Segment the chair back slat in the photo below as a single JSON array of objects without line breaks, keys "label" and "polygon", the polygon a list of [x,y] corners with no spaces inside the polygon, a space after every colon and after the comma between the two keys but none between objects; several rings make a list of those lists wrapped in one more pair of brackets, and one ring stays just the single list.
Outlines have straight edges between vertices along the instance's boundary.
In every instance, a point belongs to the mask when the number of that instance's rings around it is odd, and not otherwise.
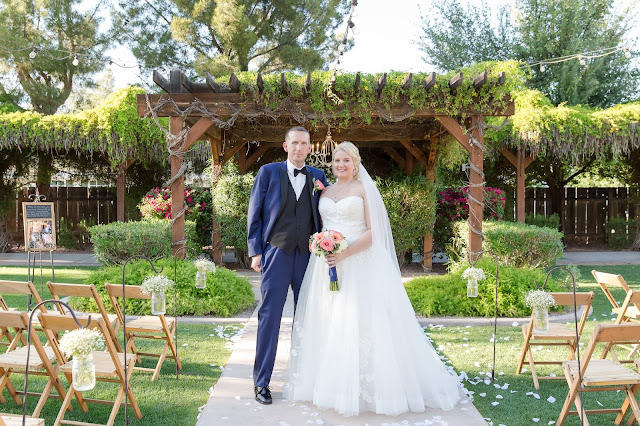
[{"label": "chair back slat", "polygon": [[[128,285],[124,285],[124,293],[127,298],[144,299],[151,299],[153,295],[143,293],[140,286]],[[116,298],[123,298],[123,286],[118,284],[111,284],[107,283],[105,286],[109,295]]]},{"label": "chair back slat", "polygon": [[[79,328],[73,317],[53,314],[39,313],[39,321],[45,329],[55,332],[73,330]],[[91,329],[101,329],[101,325],[103,322],[102,318],[98,315],[91,315],[91,323],[87,326]],[[82,326],[86,326],[89,322],[89,318],[83,318],[78,318],[78,320]]]},{"label": "chair back slat", "polygon": [[640,342],[640,324],[636,323],[625,323],[623,324],[597,324],[594,330],[591,341],[595,343],[632,342]]},{"label": "chair back slat", "polygon": [[28,317],[25,312],[15,311],[0,311],[0,327],[19,329],[26,329],[28,326]]},{"label": "chair back slat", "polygon": [[[31,295],[35,299],[35,303],[39,303],[43,301],[40,296],[35,287],[31,281],[24,282],[18,281],[0,280],[0,294],[4,294]],[[38,308],[42,312],[46,312],[46,308],[42,305]]]},{"label": "chair back slat", "polygon": [[[552,295],[554,299],[557,306],[574,306],[574,297],[573,292],[553,292]],[[577,292],[575,295],[576,301],[576,305],[579,306],[590,305],[594,296],[593,292]]]},{"label": "chair back slat", "polygon": [[78,284],[56,283],[48,282],[47,285],[52,295],[63,296],[78,297],[82,297],[93,298],[93,294],[92,292],[91,285],[82,284]]}]

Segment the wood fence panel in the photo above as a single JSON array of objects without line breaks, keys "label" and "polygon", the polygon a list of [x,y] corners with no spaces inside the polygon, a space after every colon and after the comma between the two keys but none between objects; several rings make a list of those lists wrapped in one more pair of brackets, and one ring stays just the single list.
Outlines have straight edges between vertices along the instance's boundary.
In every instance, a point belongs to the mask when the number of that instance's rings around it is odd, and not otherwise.
[{"label": "wood fence panel", "polygon": [[[62,217],[69,224],[73,223],[74,229],[83,218],[89,224],[106,224],[116,220],[115,188],[103,187],[52,187],[47,201],[54,202],[57,225],[56,229],[59,233],[59,222]],[[16,192],[16,205],[9,214],[8,219],[9,231],[14,241],[23,243],[23,230],[22,203],[30,201],[28,195],[34,192],[34,188],[23,188]]]},{"label": "wood fence panel", "polygon": [[565,188],[564,207],[565,213],[561,219],[561,224],[565,237],[565,243],[568,244],[569,243],[568,239],[570,239],[573,244],[573,239],[576,232],[576,188]]}]

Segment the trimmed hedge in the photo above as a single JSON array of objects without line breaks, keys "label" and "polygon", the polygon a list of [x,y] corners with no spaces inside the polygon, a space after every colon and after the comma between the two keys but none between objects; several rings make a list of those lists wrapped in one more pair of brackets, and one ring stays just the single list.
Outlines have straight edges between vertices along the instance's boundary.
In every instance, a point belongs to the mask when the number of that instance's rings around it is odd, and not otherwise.
[{"label": "trimmed hedge", "polygon": [[536,215],[530,214],[525,215],[525,223],[529,225],[533,225],[541,227],[546,227],[556,229],[560,229],[560,219],[558,213],[553,213],[552,215],[548,216],[537,214]]},{"label": "trimmed hedge", "polygon": [[[562,241],[563,234],[556,229],[523,224],[516,222],[504,222],[484,221],[483,226],[483,249],[492,251],[501,258],[504,263],[513,267],[533,267],[533,268],[554,266],[563,253],[564,247]],[[468,224],[464,222],[458,222],[454,225],[455,235],[454,240],[462,250],[459,255],[465,253],[468,246]]]},{"label": "trimmed hedge", "polygon": [[[475,265],[484,270],[487,279],[479,282],[479,295],[476,299],[467,297],[466,289],[467,281],[462,278],[462,273],[467,267],[462,267],[445,275],[423,277],[417,278],[405,283],[405,288],[416,314],[427,317],[432,316],[471,316],[490,317],[494,316],[496,266],[494,261],[484,257]],[[501,265],[499,269],[498,292],[498,315],[509,317],[523,317],[531,314],[531,309],[524,304],[524,293],[531,289],[535,289],[535,281],[539,285],[543,285],[546,274],[541,270],[529,268],[519,268]],[[546,286],[547,291],[564,291],[563,287],[551,277]]]},{"label": "trimmed hedge", "polygon": [[[113,222],[108,224],[94,226],[89,229],[93,246],[93,251],[98,261],[104,264],[122,264],[130,257],[134,255],[143,255],[153,259],[173,256],[171,247],[172,237],[171,225],[169,221],[163,220],[152,221],[146,220],[134,222]],[[185,221],[185,233],[187,240],[187,246],[191,247],[200,253],[201,249],[197,242],[195,223],[191,221]]]},{"label": "trimmed hedge", "polygon": [[[235,272],[222,267],[217,267],[215,274],[207,273],[207,285],[205,289],[195,289],[195,282],[196,269],[191,260],[178,260],[177,264],[178,300],[177,311],[179,315],[212,315],[222,317],[229,317],[255,306],[255,298],[250,284],[246,278],[240,276]],[[103,303],[108,312],[113,312],[113,306],[106,292],[105,283],[122,284],[122,266],[107,266],[91,273],[85,283],[95,285]],[[143,280],[154,273],[146,260],[134,260],[126,266],[126,285],[140,285]],[[150,315],[150,300],[127,299],[127,315]],[[92,300],[71,297],[70,302],[72,308],[87,312],[97,312],[97,306]],[[174,280],[173,259],[163,258],[154,263],[157,269],[164,268],[162,274]],[[166,293],[167,309],[168,315],[173,315],[174,309],[174,288]]]}]

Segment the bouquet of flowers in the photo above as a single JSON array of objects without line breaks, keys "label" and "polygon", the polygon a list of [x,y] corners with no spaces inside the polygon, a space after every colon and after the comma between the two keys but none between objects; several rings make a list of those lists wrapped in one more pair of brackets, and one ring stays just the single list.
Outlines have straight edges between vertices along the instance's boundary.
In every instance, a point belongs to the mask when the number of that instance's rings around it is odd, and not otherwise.
[{"label": "bouquet of flowers", "polygon": [[[328,230],[316,233],[310,237],[309,251],[317,256],[325,256],[329,254],[336,254],[346,249],[348,245],[347,241],[342,233],[332,230]],[[337,277],[337,272],[335,267],[331,267],[329,270],[330,284],[330,291],[337,291],[340,289]]]},{"label": "bouquet of flowers", "polygon": [[163,275],[152,275],[144,280],[141,284],[141,292],[147,294],[155,292],[164,292],[169,288],[174,285],[174,281],[170,279]]},{"label": "bouquet of flowers", "polygon": [[470,267],[465,270],[462,275],[462,278],[465,279],[469,280],[469,279],[477,281],[481,281],[486,279],[485,275],[484,270],[480,268]]},{"label": "bouquet of flowers", "polygon": [[215,263],[207,259],[203,258],[200,258],[194,261],[194,265],[198,271],[205,272],[215,273],[216,272],[216,268]]},{"label": "bouquet of flowers", "polygon": [[65,333],[60,340],[60,349],[69,356],[76,357],[85,357],[91,354],[95,350],[102,350],[105,344],[104,337],[100,331],[93,329],[86,329],[80,328]]},{"label": "bouquet of flowers", "polygon": [[548,293],[543,290],[531,290],[525,294],[525,304],[529,307],[533,309],[548,308],[555,305],[555,300],[552,295]]}]

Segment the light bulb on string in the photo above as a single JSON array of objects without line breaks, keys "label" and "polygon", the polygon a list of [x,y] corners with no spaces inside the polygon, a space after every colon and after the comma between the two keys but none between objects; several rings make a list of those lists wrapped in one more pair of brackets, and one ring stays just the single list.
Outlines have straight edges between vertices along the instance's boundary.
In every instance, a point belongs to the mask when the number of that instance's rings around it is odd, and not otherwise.
[{"label": "light bulb on string", "polygon": [[79,62],[78,56],[79,55],[75,54],[72,63],[74,66],[78,66]]},{"label": "light bulb on string", "polygon": [[580,65],[582,66],[586,66],[586,61],[584,57],[580,55],[579,57],[578,55]]},{"label": "light bulb on string", "polygon": [[624,52],[625,58],[630,59],[631,57],[631,53],[629,47],[625,47],[623,48]]},{"label": "light bulb on string", "polygon": [[30,59],[34,59],[36,57],[38,50],[38,48],[37,47],[33,47],[32,51],[29,53],[29,57]]},{"label": "light bulb on string", "polygon": [[545,72],[546,70],[546,66],[543,62],[541,65],[540,63],[540,72]]}]

